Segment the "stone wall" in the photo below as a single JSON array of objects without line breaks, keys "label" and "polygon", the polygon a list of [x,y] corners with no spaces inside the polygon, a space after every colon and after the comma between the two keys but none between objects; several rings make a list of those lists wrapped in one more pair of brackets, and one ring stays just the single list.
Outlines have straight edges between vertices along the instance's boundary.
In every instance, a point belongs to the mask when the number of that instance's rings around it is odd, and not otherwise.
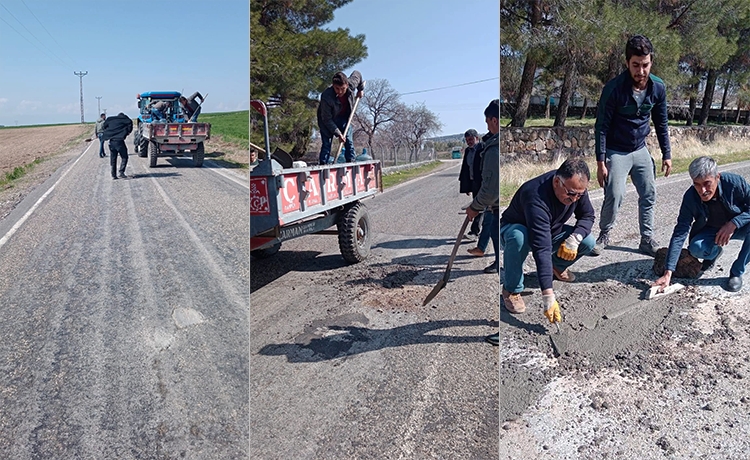
[{"label": "stone wall", "polygon": [[[572,156],[593,156],[595,151],[594,127],[575,127],[565,128],[553,127],[551,128],[500,128],[500,143],[501,163],[511,162],[523,159],[530,162],[546,162],[553,161],[557,158],[566,158]],[[688,140],[709,144],[719,139],[736,140],[744,139],[750,141],[750,126],[726,125],[728,126],[709,126],[669,127],[671,147],[673,151],[679,148],[681,144]],[[660,152],[655,132],[652,126],[651,132],[647,139],[647,145],[650,151],[658,156]]]}]

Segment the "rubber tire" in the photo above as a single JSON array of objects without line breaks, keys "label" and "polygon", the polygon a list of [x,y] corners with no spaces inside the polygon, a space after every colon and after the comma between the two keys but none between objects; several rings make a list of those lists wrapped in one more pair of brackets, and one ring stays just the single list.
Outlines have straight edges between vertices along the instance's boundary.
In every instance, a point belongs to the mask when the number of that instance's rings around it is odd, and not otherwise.
[{"label": "rubber tire", "polygon": [[195,167],[202,167],[204,159],[205,153],[204,148],[204,144],[205,143],[202,142],[198,143],[197,148],[193,153],[193,162]]},{"label": "rubber tire", "polygon": [[265,259],[270,257],[274,255],[279,251],[281,247],[281,243],[280,242],[270,247],[258,250],[254,250],[250,252],[251,256],[258,259]]},{"label": "rubber tire", "polygon": [[141,132],[143,128],[143,125],[139,123],[137,132],[135,134],[134,141],[138,155],[139,157],[144,158],[148,156],[148,145],[149,141],[143,136]]},{"label": "rubber tire", "polygon": [[348,209],[337,226],[338,230],[339,248],[344,259],[350,263],[358,263],[363,261],[370,255],[371,239],[371,228],[369,218],[366,207],[361,203],[356,203]]},{"label": "rubber tire", "polygon": [[158,146],[153,142],[149,142],[148,148],[149,156],[149,166],[151,167],[155,167],[157,163],[158,153]]}]

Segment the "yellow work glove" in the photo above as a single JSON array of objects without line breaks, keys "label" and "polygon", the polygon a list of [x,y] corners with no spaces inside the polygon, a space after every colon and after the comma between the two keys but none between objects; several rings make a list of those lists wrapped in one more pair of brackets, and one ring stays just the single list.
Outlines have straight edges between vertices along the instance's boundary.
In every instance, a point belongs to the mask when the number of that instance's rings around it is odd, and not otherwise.
[{"label": "yellow work glove", "polygon": [[555,298],[554,294],[542,295],[544,313],[545,317],[549,320],[550,323],[560,323],[562,319],[559,305]]},{"label": "yellow work glove", "polygon": [[560,258],[564,260],[571,261],[576,258],[579,245],[583,238],[580,234],[573,233],[561,244],[558,250],[557,254]]}]

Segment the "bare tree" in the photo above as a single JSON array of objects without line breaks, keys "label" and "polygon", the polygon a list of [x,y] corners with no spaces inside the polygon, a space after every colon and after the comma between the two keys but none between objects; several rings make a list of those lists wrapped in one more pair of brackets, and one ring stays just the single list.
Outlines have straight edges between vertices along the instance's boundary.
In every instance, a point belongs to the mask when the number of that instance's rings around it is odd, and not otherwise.
[{"label": "bare tree", "polygon": [[367,82],[364,92],[364,97],[361,101],[355,114],[355,122],[367,138],[367,145],[370,151],[373,152],[374,137],[380,128],[381,129],[394,121],[397,117],[400,107],[400,96],[386,79],[374,79]]},{"label": "bare tree", "polygon": [[440,130],[442,126],[437,115],[429,110],[423,103],[419,103],[412,106],[408,106],[404,112],[404,117],[400,122],[405,128],[406,141],[410,149],[409,162],[418,161],[419,153],[423,143],[428,136]]}]

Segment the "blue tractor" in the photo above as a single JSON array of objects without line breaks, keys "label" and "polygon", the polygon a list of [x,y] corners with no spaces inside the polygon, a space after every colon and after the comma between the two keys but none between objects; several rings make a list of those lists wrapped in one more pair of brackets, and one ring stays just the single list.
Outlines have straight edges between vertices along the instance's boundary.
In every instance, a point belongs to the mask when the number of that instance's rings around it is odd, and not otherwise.
[{"label": "blue tractor", "polygon": [[154,91],[137,94],[139,113],[135,134],[135,149],[140,157],[149,157],[149,167],[156,167],[158,157],[192,155],[193,162],[196,167],[202,166],[204,158],[204,141],[210,139],[210,123],[190,123],[179,101],[181,92],[171,91]]}]

